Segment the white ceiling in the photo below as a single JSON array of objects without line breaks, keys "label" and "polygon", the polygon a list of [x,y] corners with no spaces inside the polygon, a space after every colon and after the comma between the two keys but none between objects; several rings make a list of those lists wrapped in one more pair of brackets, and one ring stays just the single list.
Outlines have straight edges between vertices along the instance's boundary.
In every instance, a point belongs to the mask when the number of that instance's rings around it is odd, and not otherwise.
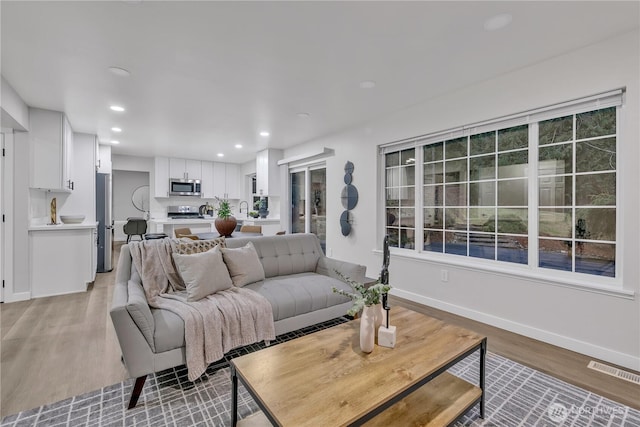
[{"label": "white ceiling", "polygon": [[[75,131],[97,133],[101,141],[120,140],[121,144],[113,147],[113,153],[146,156],[157,155],[216,160],[218,151],[226,154],[222,160],[239,163],[254,159],[255,152],[266,147],[284,148],[358,125],[457,89],[629,31],[639,27],[639,2],[630,2],[299,2],[69,1],[23,2],[1,1],[1,73],[28,105],[66,112]],[[504,29],[490,32],[482,28],[486,19],[501,13],[511,13],[514,21]],[[112,65],[130,70],[130,77],[115,76],[106,69]],[[360,81],[375,80],[375,89],[360,89]],[[126,107],[124,114],[108,110],[112,103]],[[109,129],[114,126],[124,129],[118,136]],[[267,138],[257,135],[263,129],[272,133]],[[309,119],[296,116],[300,112],[310,113]],[[238,142],[245,147],[239,151],[233,147]]]}]

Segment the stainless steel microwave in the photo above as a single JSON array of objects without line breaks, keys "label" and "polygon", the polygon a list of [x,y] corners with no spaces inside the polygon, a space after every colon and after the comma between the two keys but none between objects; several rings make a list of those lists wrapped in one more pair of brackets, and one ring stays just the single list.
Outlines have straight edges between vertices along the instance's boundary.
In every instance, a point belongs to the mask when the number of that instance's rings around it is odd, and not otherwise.
[{"label": "stainless steel microwave", "polygon": [[169,178],[169,196],[190,196],[201,197],[201,181],[196,179],[185,179]]}]

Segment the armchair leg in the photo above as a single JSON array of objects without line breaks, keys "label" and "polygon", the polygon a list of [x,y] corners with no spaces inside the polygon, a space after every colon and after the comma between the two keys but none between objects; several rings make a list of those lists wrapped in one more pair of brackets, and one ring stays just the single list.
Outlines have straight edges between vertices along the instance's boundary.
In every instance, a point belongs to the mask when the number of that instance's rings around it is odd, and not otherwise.
[{"label": "armchair leg", "polygon": [[133,389],[128,407],[128,409],[131,409],[135,407],[144,385],[147,377],[147,375],[142,376],[137,378]]}]

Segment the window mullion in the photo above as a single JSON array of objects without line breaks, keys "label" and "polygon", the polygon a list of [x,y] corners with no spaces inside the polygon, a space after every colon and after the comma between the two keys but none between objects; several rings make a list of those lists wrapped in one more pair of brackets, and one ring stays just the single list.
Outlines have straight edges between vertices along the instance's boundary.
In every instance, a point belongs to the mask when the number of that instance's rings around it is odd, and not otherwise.
[{"label": "window mullion", "polygon": [[529,124],[528,133],[529,142],[528,151],[528,158],[529,169],[528,178],[529,182],[528,189],[528,257],[528,264],[530,268],[538,268],[539,262],[539,241],[538,237],[539,233],[539,181],[538,177],[539,163],[538,149],[539,137],[539,126],[537,122]]}]

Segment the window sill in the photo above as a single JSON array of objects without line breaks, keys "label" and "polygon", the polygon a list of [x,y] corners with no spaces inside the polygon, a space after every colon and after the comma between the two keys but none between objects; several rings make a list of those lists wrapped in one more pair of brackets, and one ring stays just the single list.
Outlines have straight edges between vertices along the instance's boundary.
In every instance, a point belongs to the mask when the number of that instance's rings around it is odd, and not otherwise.
[{"label": "window sill", "polygon": [[[610,285],[593,284],[583,280],[558,277],[561,271],[549,270],[553,274],[546,274],[533,271],[527,266],[505,265],[500,262],[469,257],[460,257],[460,261],[452,258],[459,258],[454,255],[447,255],[420,253],[410,250],[402,250],[390,247],[391,256],[395,258],[401,258],[441,265],[445,265],[471,271],[482,271],[499,275],[537,283],[542,282],[546,284],[615,297],[631,300],[635,300],[635,292],[621,287],[617,283]],[[382,250],[374,249],[373,253],[382,255]]]}]

